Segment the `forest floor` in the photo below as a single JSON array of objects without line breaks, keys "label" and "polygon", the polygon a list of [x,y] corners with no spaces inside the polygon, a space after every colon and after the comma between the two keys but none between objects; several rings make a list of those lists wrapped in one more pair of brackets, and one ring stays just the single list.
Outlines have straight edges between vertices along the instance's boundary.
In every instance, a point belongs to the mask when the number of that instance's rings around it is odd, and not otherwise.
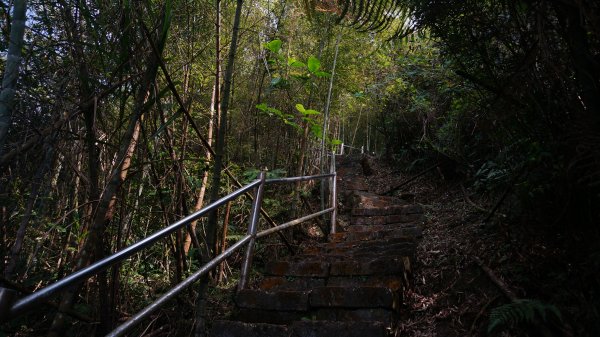
[{"label": "forest floor", "polygon": [[[498,211],[484,224],[498,197],[478,197],[465,189],[461,183],[444,180],[441,172],[432,171],[395,192],[397,196],[424,206],[427,220],[417,252],[413,287],[405,292],[402,316],[396,329],[395,336],[419,337],[488,336],[489,315],[492,309],[511,302],[511,298],[540,300],[540,309],[547,312],[549,322],[553,318],[549,312],[556,307],[546,303],[557,304],[563,322],[544,323],[545,328],[534,324],[518,326],[493,333],[489,336],[583,336],[588,334],[584,332],[586,305],[581,303],[581,298],[585,296],[585,287],[579,289],[577,281],[564,282],[569,273],[574,273],[574,263],[565,249],[553,239],[540,233],[526,232],[528,226],[519,226]],[[367,180],[370,189],[382,192],[410,178],[411,174],[399,173],[397,168],[372,160],[371,165],[375,174]],[[573,317],[581,317],[579,328],[572,326]],[[510,201],[506,201],[500,211],[510,210]],[[540,329],[547,330],[541,334]]]}]

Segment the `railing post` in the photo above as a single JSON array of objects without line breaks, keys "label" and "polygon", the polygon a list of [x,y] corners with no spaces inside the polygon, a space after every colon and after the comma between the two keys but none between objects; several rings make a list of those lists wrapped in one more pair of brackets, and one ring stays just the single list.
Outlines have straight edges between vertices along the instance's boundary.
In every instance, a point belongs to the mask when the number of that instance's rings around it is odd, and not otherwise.
[{"label": "railing post", "polygon": [[332,152],[331,170],[330,170],[333,175],[331,178],[332,180],[330,193],[331,195],[331,206],[333,209],[331,216],[331,234],[336,233],[336,229],[337,207],[337,200],[336,196],[337,190],[337,175],[335,161],[335,152]]},{"label": "railing post", "polygon": [[248,227],[248,235],[252,236],[247,247],[244,261],[241,270],[240,280],[238,286],[238,291],[244,289],[246,286],[254,252],[254,245],[257,232],[263,193],[266,177],[266,169],[262,169],[259,175],[260,183],[257,188],[252,208],[252,210]]},{"label": "railing post", "polygon": [[0,323],[6,322],[9,318],[9,314],[11,307],[15,300],[17,295],[16,291],[11,289],[2,287],[0,285]]}]

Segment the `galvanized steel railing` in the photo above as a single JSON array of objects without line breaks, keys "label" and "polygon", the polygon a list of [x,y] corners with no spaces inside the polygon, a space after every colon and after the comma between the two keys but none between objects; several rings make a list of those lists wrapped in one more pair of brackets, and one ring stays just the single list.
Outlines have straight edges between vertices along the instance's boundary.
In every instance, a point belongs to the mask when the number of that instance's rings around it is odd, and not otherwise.
[{"label": "galvanized steel railing", "polygon": [[[331,212],[331,233],[336,233],[337,201],[336,194],[337,190],[335,160],[335,154],[332,152],[330,174],[272,179],[266,179],[266,171],[261,171],[258,179],[196,212],[133,244],[72,274],[29,295],[19,298],[17,292],[11,289],[0,287],[0,322],[5,322],[24,314],[35,306],[40,304],[68,287],[74,286],[114,265],[119,263],[167,236],[232,200],[255,188],[255,197],[253,202],[247,235],[242,238],[180,283],[173,287],[154,302],[140,311],[107,335],[112,337],[121,336],[183,290],[190,286],[236,251],[247,244],[245,257],[242,265],[238,290],[245,288],[252,262],[255,240]],[[258,225],[263,194],[265,185],[330,179],[330,207],[317,212],[259,232]]]}]

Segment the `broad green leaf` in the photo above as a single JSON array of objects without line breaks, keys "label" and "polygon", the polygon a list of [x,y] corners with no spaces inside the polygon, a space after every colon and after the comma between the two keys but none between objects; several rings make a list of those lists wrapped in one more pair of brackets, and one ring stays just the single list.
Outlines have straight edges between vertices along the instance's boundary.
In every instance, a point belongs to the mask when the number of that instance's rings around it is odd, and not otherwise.
[{"label": "broad green leaf", "polygon": [[304,74],[291,74],[291,77],[295,78],[302,81],[305,81],[309,79],[309,76],[308,76]]},{"label": "broad green leaf", "polygon": [[356,98],[361,98],[365,96],[365,95],[363,91],[360,91],[356,92],[352,95]]},{"label": "broad green leaf", "polygon": [[306,110],[302,104],[299,103],[295,105],[296,108],[299,112],[304,113],[305,113]]},{"label": "broad green leaf", "polygon": [[276,77],[272,79],[270,83],[271,86],[275,86],[279,85],[282,81],[282,78],[280,77]]},{"label": "broad green leaf", "polygon": [[267,104],[265,103],[261,103],[257,105],[256,104],[256,108],[262,111],[267,111]]},{"label": "broad green leaf", "polygon": [[276,54],[277,53],[280,51],[282,45],[282,41],[280,39],[276,39],[271,41],[266,44],[266,48],[270,50],[272,52]]},{"label": "broad green leaf", "polygon": [[288,66],[296,67],[298,68],[302,68],[306,67],[306,64],[293,58],[289,58],[287,62]]},{"label": "broad green leaf", "polygon": [[305,115],[316,115],[320,114],[320,112],[312,109],[307,109],[302,113]]},{"label": "broad green leaf", "polygon": [[320,126],[316,124],[312,124],[311,127],[311,132],[315,138],[320,139],[321,139],[322,135],[322,130],[321,126]]},{"label": "broad green leaf", "polygon": [[331,142],[332,145],[338,145],[342,144],[342,141],[338,139],[333,139]]},{"label": "broad green leaf", "polygon": [[308,60],[308,61],[307,65],[310,72],[315,73],[320,70],[321,65],[319,59],[314,56],[310,56]]},{"label": "broad green leaf", "polygon": [[318,77],[331,77],[331,74],[327,72],[321,71],[317,71],[313,73]]}]

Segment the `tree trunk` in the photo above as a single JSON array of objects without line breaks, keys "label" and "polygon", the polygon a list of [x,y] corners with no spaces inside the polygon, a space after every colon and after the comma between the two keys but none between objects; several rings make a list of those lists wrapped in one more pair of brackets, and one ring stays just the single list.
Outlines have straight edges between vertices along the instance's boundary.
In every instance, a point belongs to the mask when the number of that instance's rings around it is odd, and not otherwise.
[{"label": "tree trunk", "polygon": [[[213,143],[214,118],[219,118],[220,114],[220,81],[221,64],[220,45],[221,23],[221,0],[215,0],[216,17],[215,20],[215,79],[213,87],[212,99],[209,120],[207,136],[208,147],[205,156],[208,163],[212,157],[210,148]],[[208,181],[208,170],[204,170],[202,177],[202,181],[194,209],[195,212],[201,209],[203,205]],[[190,231],[186,236],[184,244],[184,252],[187,257],[192,241],[191,233],[196,233],[197,219],[190,224]]]},{"label": "tree trunk", "polygon": [[[128,173],[133,155],[139,138],[142,114],[150,107],[146,105],[151,86],[155,80],[159,63],[158,56],[152,53],[139,88],[137,92],[133,110],[118,153],[116,162],[106,186],[98,203],[96,211],[85,242],[80,252],[75,268],[79,270],[103,256],[103,240],[104,234],[113,217],[115,211],[116,195]],[[55,317],[48,336],[63,336],[65,317],[61,312],[71,307],[76,296],[76,290],[68,290],[63,297],[60,307],[60,311]],[[159,40],[156,44],[161,52],[164,46],[169,23],[166,19],[171,16],[163,9],[162,24],[158,25],[158,35]],[[96,334],[104,334],[106,329],[112,328],[110,322],[105,322],[102,318]],[[104,294],[99,292],[100,307],[106,299]],[[106,287],[106,283],[101,280],[106,278],[100,275],[99,280],[100,287]]]},{"label": "tree trunk", "polygon": [[14,0],[13,7],[13,18],[10,33],[10,37],[4,74],[2,82],[2,89],[0,92],[0,157],[2,157],[3,151],[11,121],[12,114],[15,104],[15,94],[21,60],[21,50],[22,50],[26,16],[26,0]]},{"label": "tree trunk", "polygon": [[[243,5],[243,0],[237,0],[231,44],[229,52],[227,65],[224,76],[224,83],[222,91],[222,98],[220,104],[220,118],[217,133],[214,167],[213,172],[213,177],[211,185],[211,202],[216,201],[219,197],[219,193],[221,176],[221,172],[223,168],[223,159],[225,155],[225,144],[227,125],[227,116],[229,105],[230,92],[233,74],[234,63],[238,37],[241,13]],[[209,255],[213,254],[215,250],[217,227],[217,213],[212,211],[209,215],[209,219],[206,231],[207,235],[207,244],[209,251]]]},{"label": "tree trunk", "polygon": [[50,140],[47,144],[47,147],[44,160],[42,165],[38,167],[37,171],[31,185],[31,189],[24,214],[21,220],[21,222],[16,234],[15,242],[11,249],[9,262],[4,271],[4,278],[11,281],[15,275],[15,270],[23,244],[27,228],[32,215],[33,211],[44,177],[49,170],[54,156],[54,146],[51,142],[54,140]]},{"label": "tree trunk", "polygon": [[[217,201],[219,195],[219,191],[225,148],[225,134],[227,126],[227,114],[229,106],[230,93],[233,70],[239,32],[240,21],[243,4],[243,0],[237,0],[232,36],[227,65],[225,70],[223,86],[220,105],[220,116],[217,134],[213,175],[211,189],[211,202]],[[208,283],[208,279],[205,276],[201,281],[197,302],[196,325],[195,336],[204,336],[206,331],[206,323],[202,313],[205,302],[204,298]],[[214,211],[209,214],[206,232],[206,240],[207,250],[206,255],[202,257],[205,263],[214,253],[217,239],[217,212]]]}]

